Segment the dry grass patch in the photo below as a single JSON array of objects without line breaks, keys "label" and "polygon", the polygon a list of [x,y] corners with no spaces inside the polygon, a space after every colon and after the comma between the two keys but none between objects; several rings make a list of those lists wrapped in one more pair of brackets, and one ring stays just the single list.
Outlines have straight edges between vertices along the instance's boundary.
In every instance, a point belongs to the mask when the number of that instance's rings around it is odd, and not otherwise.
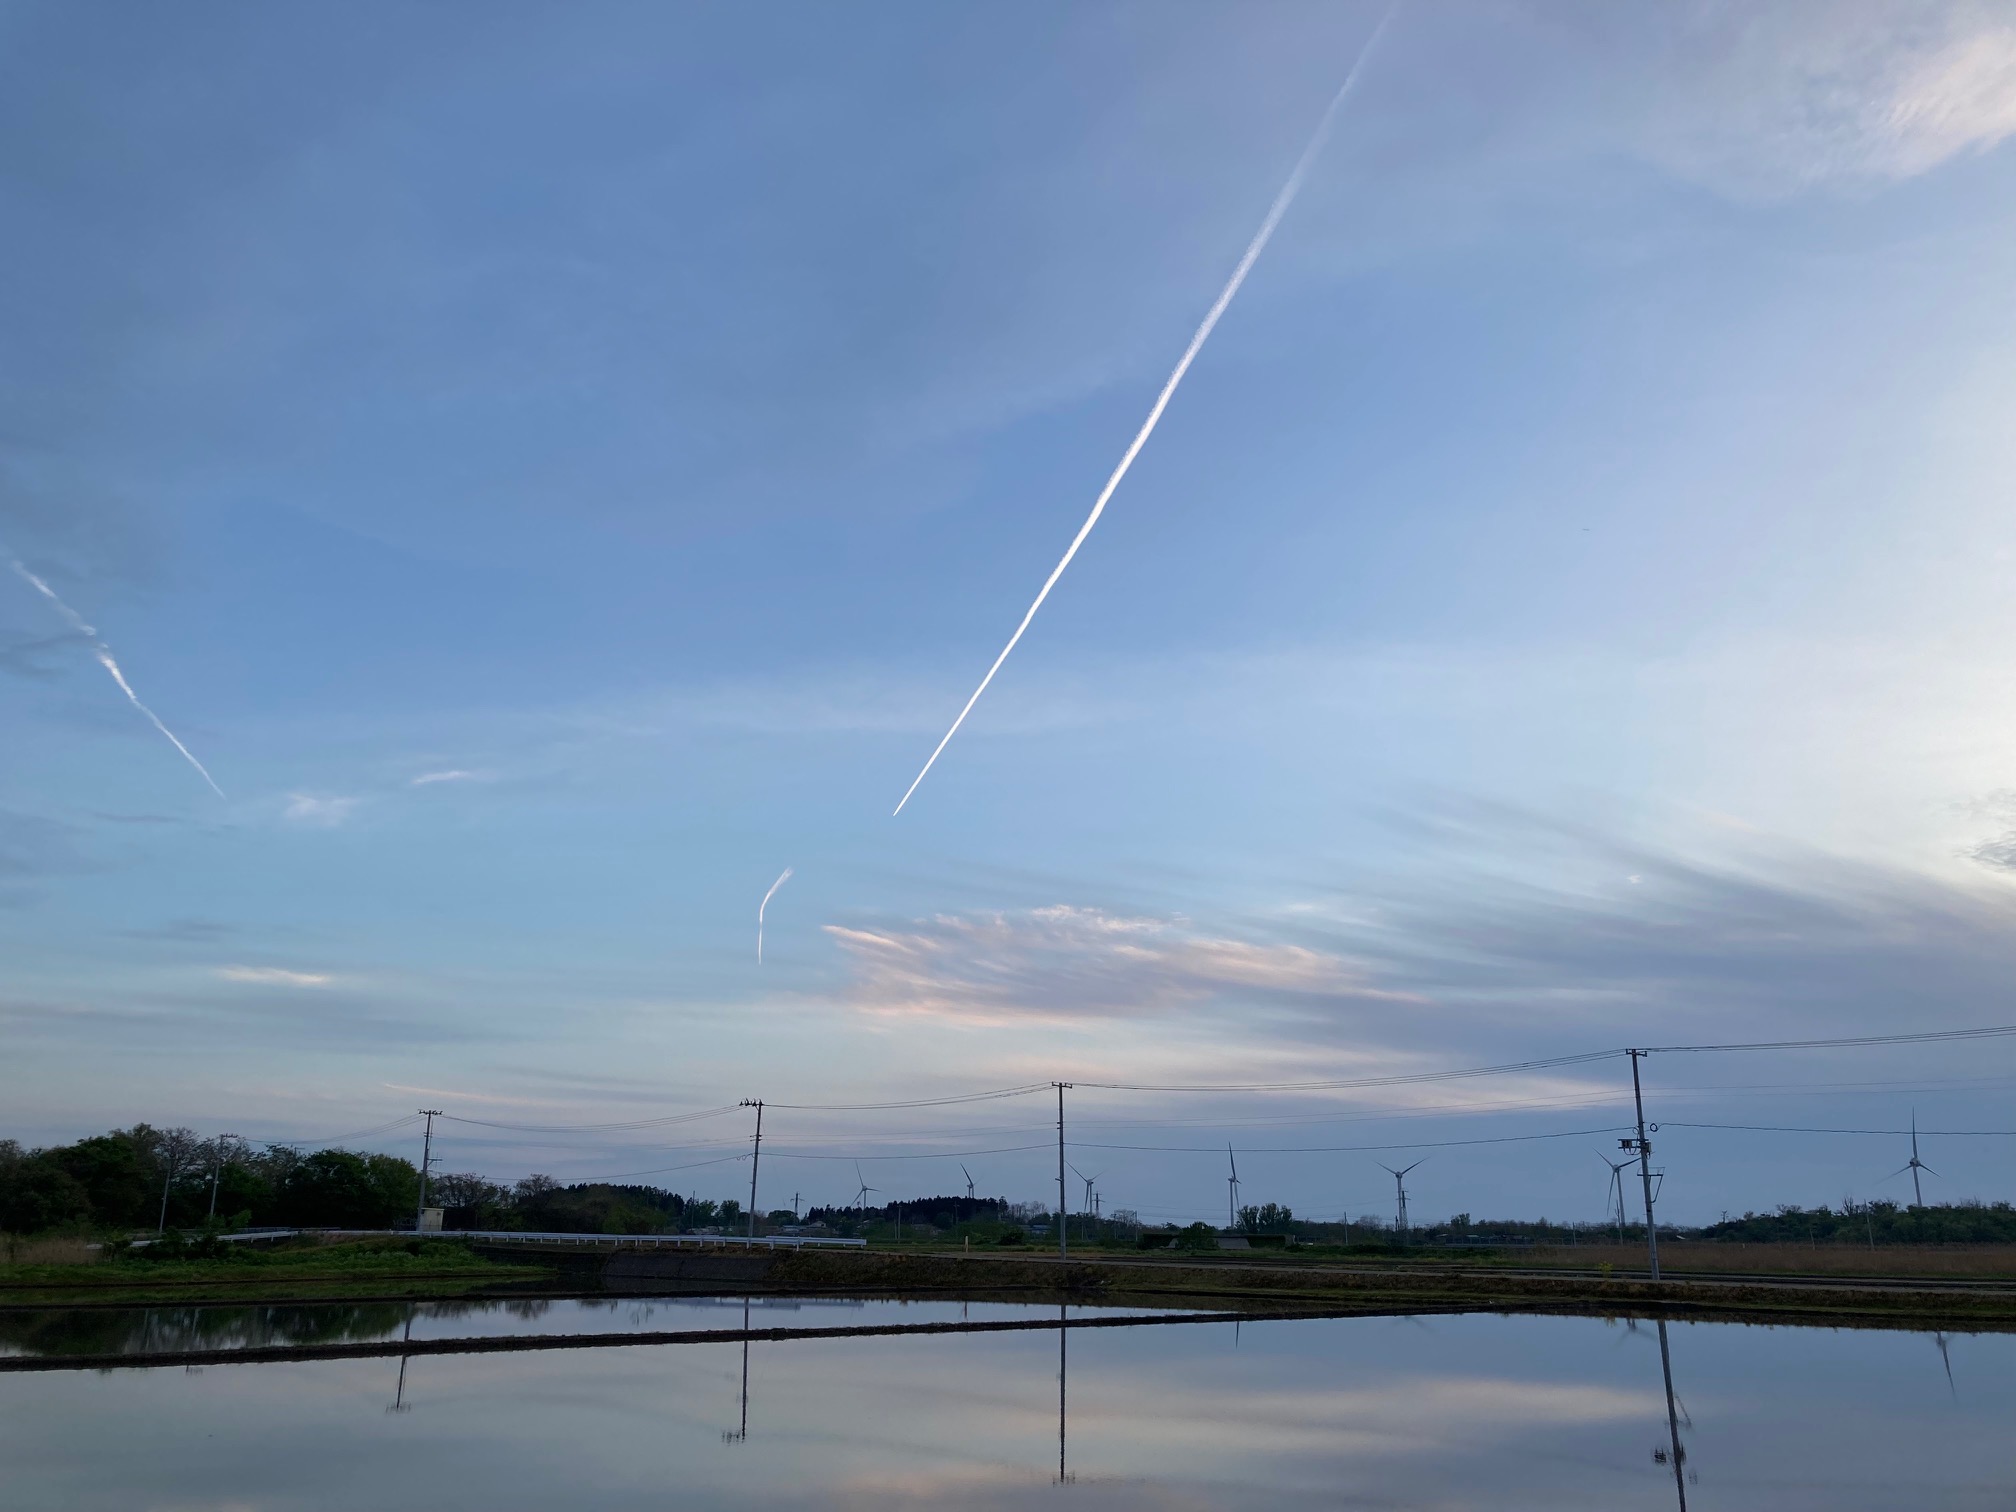
[{"label": "dry grass patch", "polygon": [[[1796,1244],[1662,1242],[1659,1249],[1662,1270],[1676,1272],[1985,1278],[2016,1277],[2016,1245],[1859,1247],[1850,1245],[1811,1246]],[[1641,1245],[1535,1247],[1518,1257],[1535,1263],[1583,1269],[1608,1263],[1620,1271],[1640,1271],[1646,1264],[1646,1249]]]},{"label": "dry grass patch", "polygon": [[0,1234],[0,1258],[10,1265],[77,1265],[95,1263],[101,1258],[101,1252],[96,1245],[83,1239],[59,1237],[26,1237]]}]

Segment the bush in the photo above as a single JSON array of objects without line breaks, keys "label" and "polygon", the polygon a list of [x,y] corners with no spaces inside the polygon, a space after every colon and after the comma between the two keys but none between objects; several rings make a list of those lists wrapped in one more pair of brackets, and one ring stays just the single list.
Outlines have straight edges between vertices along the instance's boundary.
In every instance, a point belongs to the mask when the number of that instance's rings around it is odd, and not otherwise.
[{"label": "bush", "polygon": [[1176,1236],[1180,1248],[1190,1250],[1211,1250],[1217,1248],[1217,1231],[1209,1224],[1200,1221],[1191,1223]]},{"label": "bush", "polygon": [[1020,1229],[1008,1229],[1002,1233],[996,1241],[999,1246],[1006,1247],[1022,1246],[1025,1241],[1025,1233]]}]

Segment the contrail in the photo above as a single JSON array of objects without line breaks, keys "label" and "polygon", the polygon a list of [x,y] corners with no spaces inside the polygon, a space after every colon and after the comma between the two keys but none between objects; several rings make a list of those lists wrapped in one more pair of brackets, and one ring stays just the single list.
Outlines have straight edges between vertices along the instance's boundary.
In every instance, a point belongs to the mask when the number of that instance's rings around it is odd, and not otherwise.
[{"label": "contrail", "polygon": [[764,915],[768,903],[785,882],[793,876],[793,868],[787,867],[773,883],[765,894],[759,906],[759,921],[756,958],[759,966],[763,961]]},{"label": "contrail", "polygon": [[220,798],[226,796],[203,765],[183,743],[138,696],[126,678],[109,648],[92,625],[81,617],[41,578],[30,570],[16,557],[8,559],[14,571],[46,598],[75,631],[85,638],[92,654],[107,671],[134,707],[144,714],[189,763]]},{"label": "contrail", "polygon": [[1035,615],[1100,518],[1106,506],[1157,425],[1178,386],[1296,198],[1334,120],[1398,7],[1396,2],[1374,30],[1320,119],[1305,149],[1217,299],[1210,308],[1155,401],[1144,422],[1098,496],[1088,516],[1003,649],[893,811],[898,816],[1032,622]]}]

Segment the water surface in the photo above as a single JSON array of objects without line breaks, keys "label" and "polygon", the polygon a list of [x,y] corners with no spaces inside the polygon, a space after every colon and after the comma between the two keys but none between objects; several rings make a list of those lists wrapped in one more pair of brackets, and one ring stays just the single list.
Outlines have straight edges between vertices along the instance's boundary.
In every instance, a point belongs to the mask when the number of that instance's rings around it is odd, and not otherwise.
[{"label": "water surface", "polygon": [[[2016,1499],[2016,1337],[1669,1323],[1672,1418],[1656,1328],[1593,1319],[1471,1316],[1193,1324],[1085,1330],[622,1347],[530,1353],[0,1375],[0,1475],[9,1509],[295,1509],[806,1508],[1466,1508],[1629,1509],[1870,1509],[2007,1509]],[[845,1318],[922,1321],[935,1304],[874,1304]],[[1056,1317],[1056,1310],[988,1303],[988,1316]],[[685,1318],[706,1315],[700,1298],[650,1304]],[[469,1331],[470,1319],[434,1315],[425,1326]],[[796,1315],[817,1325],[836,1315],[815,1302]],[[756,1303],[751,1313],[773,1327],[793,1319]],[[739,1327],[741,1299],[712,1312]]]}]

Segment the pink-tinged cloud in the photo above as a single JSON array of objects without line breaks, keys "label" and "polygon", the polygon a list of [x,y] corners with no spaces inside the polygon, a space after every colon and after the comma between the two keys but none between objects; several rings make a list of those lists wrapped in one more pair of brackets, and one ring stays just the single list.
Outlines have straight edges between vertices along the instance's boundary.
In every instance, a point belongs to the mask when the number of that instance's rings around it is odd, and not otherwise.
[{"label": "pink-tinged cloud", "polygon": [[1021,912],[939,916],[884,931],[824,926],[855,969],[850,999],[858,1008],[875,1013],[928,1015],[992,1024],[1148,1016],[1267,1001],[1345,1001],[1390,1004],[1418,1004],[1419,998],[1370,986],[1362,970],[1342,957],[1296,945],[1257,942],[1202,933],[1183,920],[1121,916],[1094,909],[1060,905]]}]

